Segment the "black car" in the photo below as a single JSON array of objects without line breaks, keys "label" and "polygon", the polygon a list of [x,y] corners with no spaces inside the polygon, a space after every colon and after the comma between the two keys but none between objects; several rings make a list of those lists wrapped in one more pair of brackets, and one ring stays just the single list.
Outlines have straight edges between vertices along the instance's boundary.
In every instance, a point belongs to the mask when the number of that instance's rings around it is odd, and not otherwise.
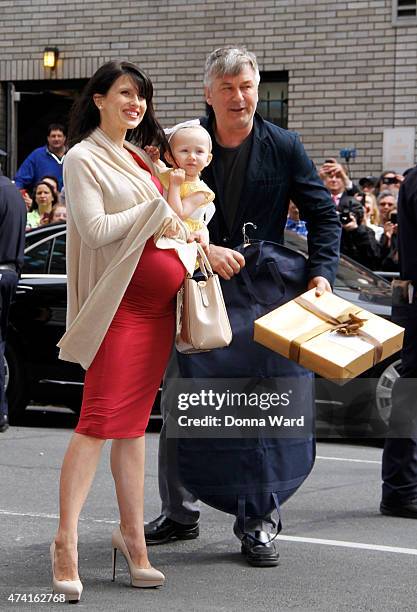
[{"label": "black car", "polygon": [[10,423],[16,423],[22,417],[29,401],[55,403],[62,403],[76,410],[79,409],[84,377],[83,369],[79,365],[59,360],[57,344],[65,330],[67,294],[65,257],[66,239],[66,224],[59,223],[37,228],[27,233],[24,265],[15,300],[11,308],[6,351],[6,376]]},{"label": "black car", "polygon": [[[10,325],[6,353],[10,423],[16,423],[22,417],[29,402],[48,403],[61,403],[78,412],[80,406],[84,373],[79,365],[59,360],[57,344],[65,329],[66,309],[66,277],[65,258],[66,224],[54,224],[32,230],[27,234],[24,267],[10,315]],[[316,398],[318,431],[330,435],[383,435],[391,409],[391,391],[395,380],[398,376],[399,354],[376,366],[357,379],[341,387],[318,378]],[[334,290],[337,295],[380,316],[389,319],[391,314],[391,291],[389,283],[371,271],[346,257],[342,256],[338,269]],[[307,251],[307,240],[293,232],[285,232],[285,245],[306,255]]]}]

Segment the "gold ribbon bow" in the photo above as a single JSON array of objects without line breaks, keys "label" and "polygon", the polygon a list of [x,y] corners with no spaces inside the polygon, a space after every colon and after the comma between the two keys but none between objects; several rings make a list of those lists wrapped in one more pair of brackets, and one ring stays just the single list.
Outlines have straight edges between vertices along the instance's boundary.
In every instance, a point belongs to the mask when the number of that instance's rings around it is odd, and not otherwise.
[{"label": "gold ribbon bow", "polygon": [[338,333],[349,336],[360,335],[359,330],[363,326],[367,319],[362,319],[352,312],[348,312],[349,320],[336,326],[335,330]]},{"label": "gold ribbon bow", "polygon": [[363,310],[359,308],[355,311],[351,306],[336,317],[331,316],[316,305],[299,295],[294,301],[301,306],[322,320],[323,323],[303,334],[301,334],[290,342],[289,353],[289,358],[299,363],[299,357],[301,345],[318,336],[328,331],[335,331],[341,334],[349,336],[355,335],[361,337],[374,347],[373,366],[382,359],[383,346],[376,338],[361,329],[367,319],[361,319],[357,314]]}]

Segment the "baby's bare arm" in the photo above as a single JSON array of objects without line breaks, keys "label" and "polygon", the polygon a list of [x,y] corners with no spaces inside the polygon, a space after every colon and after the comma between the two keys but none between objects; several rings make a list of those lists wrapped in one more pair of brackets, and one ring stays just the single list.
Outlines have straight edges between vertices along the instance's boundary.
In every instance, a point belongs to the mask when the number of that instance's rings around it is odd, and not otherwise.
[{"label": "baby's bare arm", "polygon": [[182,203],[184,218],[188,218],[198,208],[203,205],[207,203],[206,194],[203,192],[195,192],[185,198],[183,198]]}]

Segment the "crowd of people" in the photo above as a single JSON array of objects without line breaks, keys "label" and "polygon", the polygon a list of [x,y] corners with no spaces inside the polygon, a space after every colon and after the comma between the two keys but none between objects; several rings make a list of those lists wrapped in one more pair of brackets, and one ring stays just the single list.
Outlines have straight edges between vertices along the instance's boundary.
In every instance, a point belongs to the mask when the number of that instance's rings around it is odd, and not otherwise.
[{"label": "crowd of people", "polygon": [[[347,167],[333,158],[327,158],[317,172],[330,193],[342,225],[342,231],[340,247],[341,252],[370,269],[387,272],[399,272],[397,239],[398,225],[397,204],[399,189],[405,177],[393,170],[386,170],[378,177],[370,175],[360,178],[357,184],[350,179]],[[65,190],[63,184],[63,164],[67,150],[66,141],[66,130],[63,124],[49,124],[47,132],[47,144],[34,150],[24,161],[18,170],[14,179],[16,185],[20,190],[27,208],[27,219],[26,232],[36,227],[58,222],[66,222]],[[308,227],[294,203],[290,201],[286,229],[307,237]],[[165,197],[168,197],[168,179],[172,184],[179,172],[185,172],[181,169],[172,171],[165,167],[166,172],[160,173],[162,183],[167,176]],[[159,150],[153,146],[148,146],[147,151],[157,166],[165,166],[159,160]],[[188,184],[183,177],[176,181],[182,190]],[[202,216],[201,206],[194,209]],[[210,220],[214,212],[214,208],[206,223]],[[168,141],[172,137],[168,129]],[[196,127],[193,121],[189,127]],[[41,174],[46,170],[51,174]],[[175,164],[171,158],[170,165]]]},{"label": "crowd of people", "polygon": [[[328,158],[319,169],[319,175],[330,193],[342,226],[340,251],[370,269],[387,272],[399,272],[397,237],[398,233],[398,218],[397,205],[399,189],[405,177],[392,170],[383,171],[379,178],[371,175],[360,178],[357,185],[351,180],[346,167],[333,158]],[[286,228],[304,236],[308,234],[308,227],[302,219],[296,206],[291,201]]]},{"label": "crowd of people", "polygon": [[66,222],[65,192],[63,186],[63,165],[67,150],[66,137],[66,130],[63,124],[53,123],[47,127],[47,144],[32,151],[18,169],[14,179],[15,185],[19,189],[25,203],[27,211],[26,232],[36,227],[58,222]]}]

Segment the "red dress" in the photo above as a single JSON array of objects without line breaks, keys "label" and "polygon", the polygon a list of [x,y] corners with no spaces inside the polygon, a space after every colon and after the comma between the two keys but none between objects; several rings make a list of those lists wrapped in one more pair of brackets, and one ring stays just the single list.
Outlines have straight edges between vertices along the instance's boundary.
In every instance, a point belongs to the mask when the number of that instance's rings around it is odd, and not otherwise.
[{"label": "red dress", "polygon": [[[139,262],[111,324],[95,357],[86,373],[80,418],[75,432],[103,439],[122,439],[143,436],[147,426],[151,410],[172,349],[175,326],[175,301],[176,295],[184,280],[185,270],[175,250],[158,249],[151,237],[147,242]],[[144,167],[143,161],[132,153],[137,163]]]}]

